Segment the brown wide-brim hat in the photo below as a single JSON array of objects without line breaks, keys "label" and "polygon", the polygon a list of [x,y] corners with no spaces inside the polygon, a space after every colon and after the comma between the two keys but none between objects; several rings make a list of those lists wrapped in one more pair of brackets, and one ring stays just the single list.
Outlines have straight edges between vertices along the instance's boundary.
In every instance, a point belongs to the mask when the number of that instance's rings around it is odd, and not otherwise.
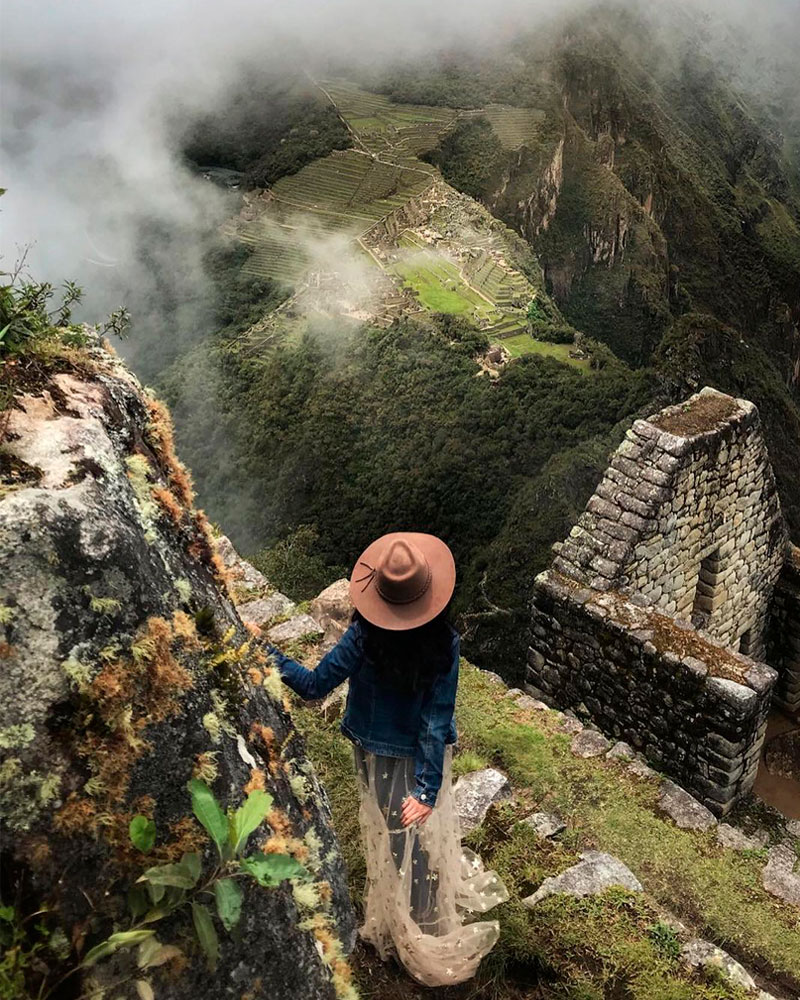
[{"label": "brown wide-brim hat", "polygon": [[364,551],[354,567],[350,580],[350,594],[353,605],[368,622],[388,630],[407,630],[426,624],[444,610],[453,595],[456,578],[455,561],[450,549],[441,539],[429,534],[414,532],[393,532],[378,538]]}]

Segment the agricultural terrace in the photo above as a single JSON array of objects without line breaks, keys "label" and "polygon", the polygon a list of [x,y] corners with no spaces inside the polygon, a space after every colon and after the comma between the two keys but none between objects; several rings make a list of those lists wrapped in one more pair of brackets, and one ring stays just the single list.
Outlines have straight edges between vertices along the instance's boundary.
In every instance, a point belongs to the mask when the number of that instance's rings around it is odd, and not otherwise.
[{"label": "agricultural terrace", "polygon": [[414,158],[434,147],[444,132],[453,124],[459,113],[455,109],[418,105],[396,104],[385,96],[370,93],[344,80],[321,81],[319,85],[366,149],[378,153],[390,153],[398,157]]},{"label": "agricultural terrace", "polygon": [[488,253],[481,251],[466,262],[464,269],[464,274],[471,285],[488,298],[499,308],[524,308],[536,292],[523,275],[515,270],[510,270],[500,264]]},{"label": "agricultural terrace", "polygon": [[411,168],[380,161],[358,151],[346,150],[313,162],[294,175],[282,177],[271,189],[273,197],[269,210],[279,222],[290,222],[300,213],[314,220],[322,229],[351,231],[355,236],[365,231],[381,218],[404,205],[410,198],[421,193],[431,182],[433,168],[420,164],[420,168]]},{"label": "agricultural terrace", "polygon": [[531,143],[536,137],[546,114],[540,109],[515,107],[493,103],[479,113],[488,119],[503,147],[512,150]]},{"label": "agricultural terrace", "polygon": [[252,247],[253,251],[243,266],[244,273],[257,277],[274,280],[287,285],[293,285],[307,268],[309,262],[307,256],[300,245],[293,230],[275,225],[270,219],[262,216],[237,233],[238,239]]}]

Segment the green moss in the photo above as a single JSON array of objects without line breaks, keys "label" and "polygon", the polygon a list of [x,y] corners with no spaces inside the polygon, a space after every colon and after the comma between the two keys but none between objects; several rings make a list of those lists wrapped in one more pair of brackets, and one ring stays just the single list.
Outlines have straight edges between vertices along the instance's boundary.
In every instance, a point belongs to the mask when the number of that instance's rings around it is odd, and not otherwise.
[{"label": "green moss", "polygon": [[18,725],[14,725],[0,730],[0,749],[14,749],[24,747],[30,744],[36,735],[33,726],[28,723]]},{"label": "green moss", "polygon": [[[620,762],[575,759],[553,712],[528,713],[503,698],[504,690],[491,684],[476,670],[463,662],[457,712],[461,751],[456,769],[489,762],[509,774],[521,802],[493,811],[468,841],[506,882],[512,898],[495,911],[501,927],[501,940],[480,967],[474,987],[480,997],[510,999],[522,968],[541,979],[544,996],[553,999],[623,996],[628,1000],[745,1000],[742,989],[686,970],[679,961],[675,933],[660,920],[664,908],[687,921],[699,935],[723,943],[753,965],[800,979],[800,929],[793,914],[763,889],[760,879],[763,862],[718,847],[713,835],[680,830],[656,812],[657,785],[629,776]],[[294,710],[311,758],[330,797],[337,832],[349,871],[351,894],[359,907],[366,874],[358,827],[358,796],[350,743],[315,711],[301,707]],[[552,896],[530,911],[520,902],[547,878],[577,862],[579,851],[589,848],[607,850],[628,865],[646,887],[642,895],[614,889],[589,899]],[[534,808],[559,810],[567,819],[568,829],[556,839],[542,841],[518,819]]]},{"label": "green moss", "polygon": [[94,674],[91,667],[83,663],[75,655],[70,655],[67,660],[62,662],[61,668],[71,685],[80,692],[86,691],[91,683]]},{"label": "green moss", "polygon": [[11,757],[0,763],[0,813],[8,827],[13,830],[22,831],[28,830],[47,806],[58,797],[61,779],[57,774],[43,775],[26,767],[19,758]]},{"label": "green moss", "polygon": [[483,757],[471,751],[465,751],[456,755],[453,760],[452,767],[453,774],[456,778],[467,773],[488,767],[488,761]]},{"label": "green moss", "polygon": [[150,480],[151,468],[147,459],[139,453],[128,456],[125,460],[128,478],[131,484],[134,494],[136,503],[145,532],[145,539],[151,544],[155,541],[156,535],[154,524],[159,512],[157,502],[153,499]]},{"label": "green moss", "polygon": [[4,604],[0,604],[0,625],[6,626],[12,622],[16,614],[16,608]]},{"label": "green moss", "polygon": [[192,590],[190,582],[184,578],[180,578],[175,581],[175,588],[182,604],[187,604],[190,602],[192,594]]}]

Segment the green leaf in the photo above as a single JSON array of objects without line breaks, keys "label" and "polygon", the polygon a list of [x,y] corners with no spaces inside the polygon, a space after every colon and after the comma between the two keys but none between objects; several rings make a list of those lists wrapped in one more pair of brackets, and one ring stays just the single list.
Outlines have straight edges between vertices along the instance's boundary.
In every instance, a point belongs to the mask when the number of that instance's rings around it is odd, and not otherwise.
[{"label": "green leaf", "polygon": [[138,944],[155,934],[153,930],[141,930],[135,930],[115,933],[89,951],[81,963],[81,967],[89,967],[95,964],[98,960],[114,953],[124,947],[131,947]]},{"label": "green leaf", "polygon": [[0,906],[0,919],[9,922],[13,922],[15,917],[15,908],[12,906]]},{"label": "green leaf", "polygon": [[139,945],[137,952],[137,966],[142,969],[157,967],[172,959],[183,955],[181,949],[173,945],[165,945],[154,936]]},{"label": "green leaf", "polygon": [[147,882],[146,889],[151,901],[154,906],[158,904],[163,898],[165,894],[165,886],[158,884]]},{"label": "green leaf", "polygon": [[136,848],[145,854],[150,852],[154,846],[156,835],[156,826],[154,822],[143,815],[136,815],[131,821],[129,827],[129,834],[131,841]]},{"label": "green leaf", "polygon": [[201,854],[197,852],[190,852],[183,855],[180,863],[186,867],[194,877],[195,883],[200,877],[202,866]]},{"label": "green leaf", "polygon": [[268,855],[253,856],[243,859],[240,863],[242,868],[246,871],[261,885],[265,887],[275,887],[285,880],[297,878],[307,879],[311,877],[307,869],[293,858],[284,854],[266,854]]},{"label": "green leaf", "polygon": [[250,834],[261,824],[272,805],[272,796],[259,788],[249,793],[245,802],[237,809],[232,818],[231,839],[231,844],[234,854],[238,853],[245,843]]},{"label": "green leaf", "polygon": [[144,872],[138,881],[146,881],[155,885],[170,886],[183,889],[190,889],[194,887],[197,881],[198,875],[194,873],[195,866],[191,864],[186,864],[184,860],[180,862],[153,867]]},{"label": "green leaf", "polygon": [[145,885],[135,885],[127,892],[127,902],[129,911],[135,920],[147,912],[149,905],[148,896]]},{"label": "green leaf", "polygon": [[192,902],[192,916],[198,939],[207,957],[210,970],[215,971],[219,953],[219,942],[212,918],[207,908],[200,903]]},{"label": "green leaf", "polygon": [[240,921],[243,897],[242,890],[235,880],[231,878],[225,878],[216,880],[214,887],[218,915],[223,925],[227,931],[231,931]]},{"label": "green leaf", "polygon": [[227,818],[208,785],[198,779],[192,779],[188,785],[191,796],[193,813],[215,843],[221,856],[223,848],[228,838],[228,827]]}]

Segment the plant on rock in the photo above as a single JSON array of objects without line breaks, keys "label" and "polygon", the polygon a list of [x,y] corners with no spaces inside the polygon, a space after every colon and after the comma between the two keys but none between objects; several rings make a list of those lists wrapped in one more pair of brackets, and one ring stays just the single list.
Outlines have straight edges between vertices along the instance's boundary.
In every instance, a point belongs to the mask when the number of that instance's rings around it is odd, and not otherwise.
[{"label": "plant on rock", "polygon": [[[239,807],[225,812],[209,787],[202,780],[192,779],[188,786],[194,814],[214,842],[217,858],[212,870],[204,875],[201,853],[185,852],[178,862],[156,865],[145,870],[128,892],[127,903],[132,923],[128,929],[116,931],[88,951],[82,961],[45,992],[40,992],[38,1000],[46,1000],[70,976],[79,971],[86,970],[122,949],[137,947],[134,977],[143,975],[147,970],[182,956],[180,947],[159,941],[153,925],[183,910],[190,910],[195,933],[212,973],[216,968],[220,953],[220,944],[211,903],[213,899],[216,916],[226,932],[231,932],[240,921],[244,896],[240,880],[251,879],[262,887],[273,888],[288,880],[308,880],[311,876],[307,869],[292,857],[284,854],[257,854],[243,856],[249,838],[264,821],[272,806],[272,796],[262,790],[253,790]],[[129,824],[129,836],[134,846],[146,855],[154,847],[157,833],[155,822],[142,815],[136,815]],[[135,984],[140,996],[150,996],[151,987],[145,979],[136,979]],[[3,908],[0,918],[10,919],[11,908]]]}]

